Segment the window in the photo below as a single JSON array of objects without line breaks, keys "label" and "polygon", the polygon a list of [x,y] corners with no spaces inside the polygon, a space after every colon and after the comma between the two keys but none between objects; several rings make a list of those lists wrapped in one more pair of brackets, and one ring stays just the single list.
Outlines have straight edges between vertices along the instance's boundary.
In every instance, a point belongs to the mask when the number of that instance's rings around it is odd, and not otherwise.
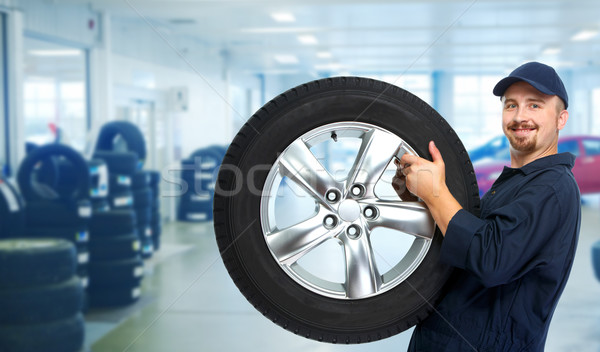
[{"label": "window", "polygon": [[567,140],[569,141],[559,142],[558,145],[558,152],[561,153],[565,152],[569,152],[575,155],[575,156],[579,156],[580,154],[578,141],[574,140]]},{"label": "window", "polygon": [[590,139],[583,139],[582,142],[585,152],[585,156],[593,156],[600,155],[600,140]]},{"label": "window", "polygon": [[482,76],[476,75],[455,75],[453,83],[453,89],[454,93],[453,102],[453,127],[463,142],[467,149],[480,145],[491,139],[499,133],[501,125],[501,104],[499,98],[492,94],[493,87],[503,77],[499,76],[484,75]]},{"label": "window", "polygon": [[86,72],[87,68],[86,51],[82,49],[73,48],[26,37],[24,41],[25,54],[24,99],[25,135],[26,141],[36,144],[44,144],[58,140],[73,147],[78,150],[84,151],[87,128],[87,95]]}]

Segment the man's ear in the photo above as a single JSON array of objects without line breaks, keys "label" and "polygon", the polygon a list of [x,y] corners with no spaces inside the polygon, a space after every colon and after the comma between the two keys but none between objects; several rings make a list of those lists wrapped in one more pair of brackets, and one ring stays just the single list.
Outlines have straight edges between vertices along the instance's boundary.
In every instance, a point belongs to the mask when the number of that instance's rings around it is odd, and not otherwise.
[{"label": "man's ear", "polygon": [[557,126],[558,130],[562,130],[565,126],[568,120],[569,116],[569,114],[567,110],[562,110],[559,115],[558,117]]}]

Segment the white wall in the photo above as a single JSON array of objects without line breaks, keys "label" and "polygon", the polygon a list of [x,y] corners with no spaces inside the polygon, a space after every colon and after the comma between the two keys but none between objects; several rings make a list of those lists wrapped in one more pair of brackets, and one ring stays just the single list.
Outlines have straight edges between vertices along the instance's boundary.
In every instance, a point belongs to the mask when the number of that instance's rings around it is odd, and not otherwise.
[{"label": "white wall", "polygon": [[189,100],[187,111],[177,112],[166,106],[165,118],[172,122],[176,146],[181,146],[181,153],[184,157],[190,154],[193,150],[213,144],[229,144],[231,133],[226,117],[229,106],[226,85],[218,73],[220,68],[217,62],[205,62],[202,67],[202,71],[184,70],[176,69],[142,61],[120,55],[113,55],[111,78],[113,85],[121,87],[143,88],[163,93],[165,97],[169,95],[170,90],[176,87],[187,87]]}]

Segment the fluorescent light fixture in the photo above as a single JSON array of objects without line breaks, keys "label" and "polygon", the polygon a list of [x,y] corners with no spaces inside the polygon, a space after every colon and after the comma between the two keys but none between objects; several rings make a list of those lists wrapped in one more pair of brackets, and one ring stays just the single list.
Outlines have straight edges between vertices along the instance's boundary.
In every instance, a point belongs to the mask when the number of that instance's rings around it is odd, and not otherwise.
[{"label": "fluorescent light fixture", "polygon": [[548,47],[543,50],[542,55],[556,55],[560,53],[562,51],[560,47]]},{"label": "fluorescent light fixture", "polygon": [[599,34],[598,30],[587,29],[581,31],[577,33],[572,37],[571,38],[572,41],[585,41],[590,39],[594,37]]},{"label": "fluorescent light fixture", "polygon": [[299,61],[297,57],[293,55],[285,54],[281,54],[279,55],[275,55],[275,57],[274,57],[277,62],[281,64],[297,64]]},{"label": "fluorescent light fixture", "polygon": [[302,44],[309,45],[313,45],[318,44],[318,41],[316,37],[312,35],[298,35],[298,39]]},{"label": "fluorescent light fixture", "polygon": [[82,50],[70,49],[65,49],[63,50],[30,50],[27,52],[31,55],[38,56],[52,57],[69,56],[78,56],[82,54]]},{"label": "fluorescent light fixture", "polygon": [[284,23],[291,23],[296,21],[295,17],[292,13],[286,12],[279,12],[275,13],[271,13],[271,17],[277,22]]},{"label": "fluorescent light fixture", "polygon": [[332,56],[331,52],[325,51],[319,51],[321,52],[317,52],[316,57],[322,59],[328,59],[332,58]]}]

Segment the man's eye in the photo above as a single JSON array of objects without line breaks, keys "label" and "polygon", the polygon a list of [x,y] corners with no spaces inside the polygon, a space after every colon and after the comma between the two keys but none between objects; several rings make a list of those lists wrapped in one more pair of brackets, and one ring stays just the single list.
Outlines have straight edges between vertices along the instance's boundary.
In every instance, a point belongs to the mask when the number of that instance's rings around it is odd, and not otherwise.
[{"label": "man's eye", "polygon": [[512,109],[516,108],[516,104],[507,104],[506,107],[508,109]]},{"label": "man's eye", "polygon": [[536,109],[540,107],[539,106],[538,104],[532,104],[532,108]]}]

